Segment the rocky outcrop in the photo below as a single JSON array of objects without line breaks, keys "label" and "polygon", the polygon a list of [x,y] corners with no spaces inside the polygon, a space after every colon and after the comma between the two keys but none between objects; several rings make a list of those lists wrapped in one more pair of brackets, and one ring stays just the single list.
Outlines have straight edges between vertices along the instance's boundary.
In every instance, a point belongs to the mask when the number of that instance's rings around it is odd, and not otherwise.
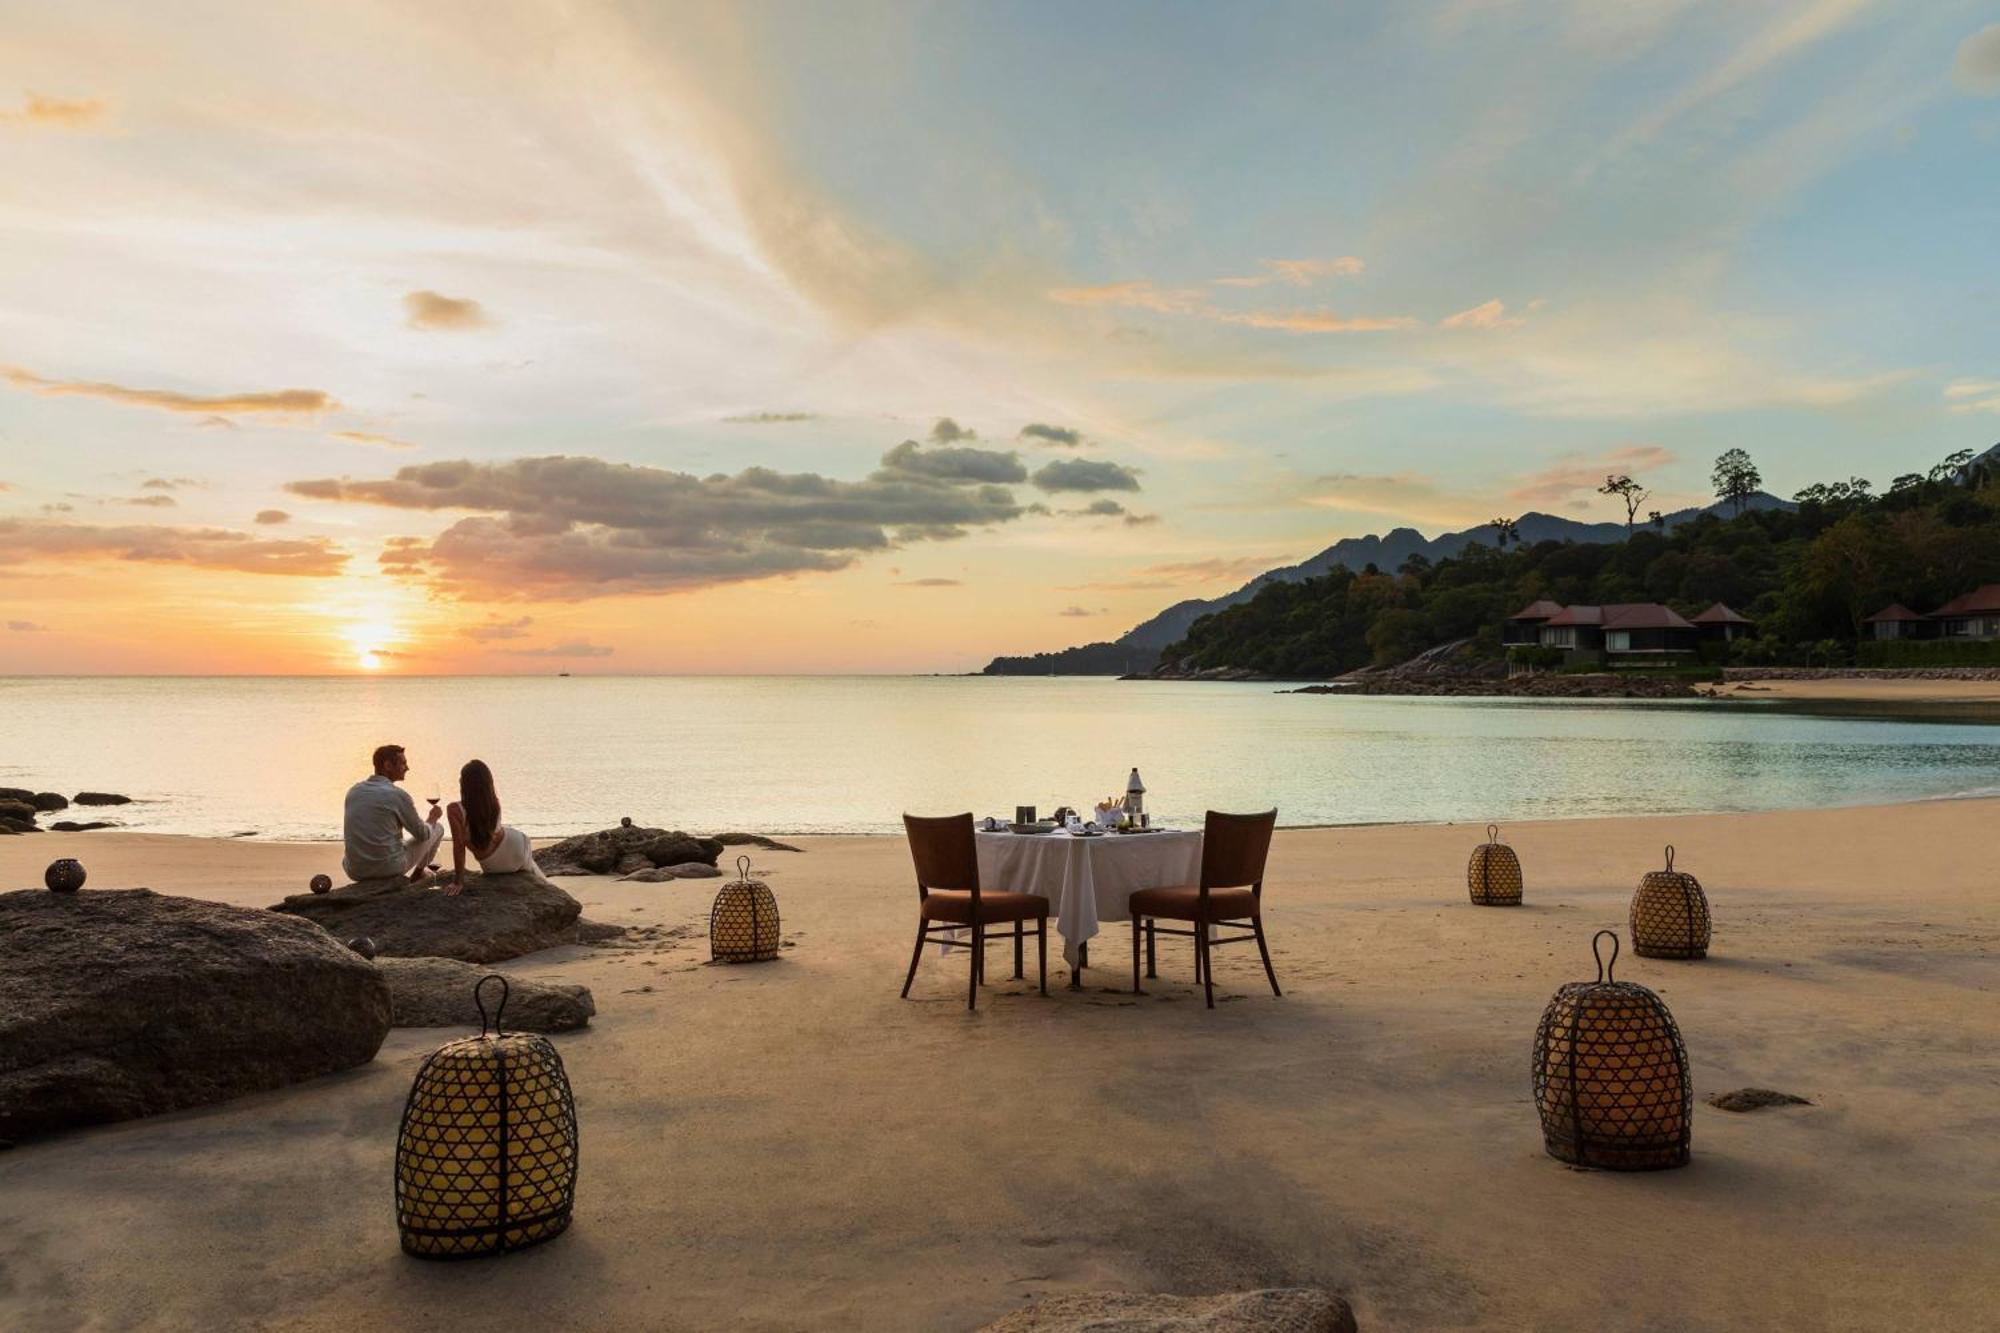
[{"label": "rocky outcrop", "polygon": [[1137,1293],[1077,1293],[1047,1298],[987,1325],[980,1333],[1354,1333],[1357,1324],[1345,1300],[1317,1288],[1280,1288],[1241,1293],[1191,1297]]},{"label": "rocky outcrop", "polygon": [[38,812],[32,802],[9,799],[0,799],[0,818],[11,819],[31,823],[36,819]]},{"label": "rocky outcrop", "polygon": [[1311,685],[1284,692],[1304,694],[1555,698],[1698,698],[1694,685],[1685,680],[1616,673],[1573,674],[1549,672],[1510,678],[1469,674],[1430,674],[1410,676],[1370,675],[1344,678],[1340,683]]},{"label": "rocky outcrop", "polygon": [[114,821],[83,821],[59,820],[50,825],[51,830],[61,832],[75,832],[90,831],[118,827]]},{"label": "rocky outcrop", "polygon": [[765,836],[743,832],[724,832],[712,835],[713,840],[725,846],[753,845],[763,849],[799,853],[802,849]]},{"label": "rocky outcrop", "polygon": [[546,875],[629,874],[643,868],[701,862],[713,865],[722,852],[721,842],[675,831],[624,825],[566,839],[534,852],[535,860]]},{"label": "rocky outcrop", "polygon": [[439,957],[475,963],[498,962],[557,945],[575,942],[580,903],[561,889],[526,873],[484,875],[467,873],[464,891],[452,896],[431,881],[414,884],[401,879],[363,881],[340,886],[325,894],[294,894],[269,910],[312,920],[337,939],[369,936],[381,957]]},{"label": "rocky outcrop", "polygon": [[644,869],[618,876],[622,881],[643,882],[660,882],[677,879],[709,878],[720,877],[724,872],[716,866],[701,862],[691,862],[678,865]]},{"label": "rocky outcrop", "polygon": [[17,801],[32,804],[35,793],[26,788],[0,787],[0,801]]},{"label": "rocky outcrop", "polygon": [[78,792],[73,799],[75,804],[80,805],[99,806],[131,804],[131,797],[119,794],[96,792]]},{"label": "rocky outcrop", "polygon": [[33,795],[31,802],[38,812],[51,813],[66,809],[70,803],[65,797],[53,792],[41,792]]},{"label": "rocky outcrop", "polygon": [[371,966],[309,923],[289,917],[137,889],[56,894],[34,889],[0,895],[0,1138],[15,1138],[195,1106],[283,1086],[370,1061],[389,1030],[391,1009],[388,984]]},{"label": "rocky outcrop", "polygon": [[1794,1105],[1810,1106],[1814,1103],[1795,1095],[1768,1089],[1743,1088],[1726,1092],[1711,1094],[1705,1098],[1707,1104],[1730,1112],[1747,1112],[1773,1106]]},{"label": "rocky outcrop", "polygon": [[[481,1020],[474,998],[474,988],[489,970],[447,958],[379,958],[376,965],[389,984],[395,1027],[480,1027]],[[506,1031],[562,1032],[585,1026],[596,1011],[590,991],[583,986],[542,982],[510,975],[503,1019]]]}]

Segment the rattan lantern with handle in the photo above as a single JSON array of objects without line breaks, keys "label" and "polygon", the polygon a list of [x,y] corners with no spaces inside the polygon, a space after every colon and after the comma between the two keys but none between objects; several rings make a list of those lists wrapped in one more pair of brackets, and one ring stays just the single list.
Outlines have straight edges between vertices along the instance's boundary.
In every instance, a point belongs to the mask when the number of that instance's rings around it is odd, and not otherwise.
[{"label": "rattan lantern with handle", "polygon": [[[1532,1065],[1533,1087],[1548,1155],[1575,1166],[1624,1171],[1665,1169],[1685,1165],[1690,1159],[1692,1092],[1685,1048],[1673,1017],[1658,996],[1646,987],[1612,978],[1619,945],[1615,932],[1600,930],[1591,943],[1599,964],[1597,981],[1563,984],[1549,1003],[1537,1028]],[[1608,936],[1613,944],[1609,961],[1599,953],[1599,942]]]},{"label": "rattan lantern with handle", "polygon": [[1670,845],[1665,848],[1665,869],[1644,874],[1630,904],[1629,923],[1634,950],[1641,957],[1676,959],[1704,959],[1711,941],[1712,921],[1704,891],[1694,875],[1674,870],[1675,849]]},{"label": "rattan lantern with handle", "polygon": [[[509,987],[497,973],[481,979],[474,991],[482,1022],[480,1035],[449,1042],[424,1059],[403,1113],[396,1151],[395,1199],[402,1249],[412,1256],[439,1259],[466,1258],[524,1248],[555,1237],[570,1225],[578,1167],[578,1129],[571,1090],[560,1056],[546,1038],[499,1028]],[[501,987],[490,1025],[482,992],[493,981]]]},{"label": "rattan lantern with handle", "polygon": [[737,857],[738,878],[722,888],[713,904],[710,923],[711,960],[732,963],[767,961],[777,959],[780,947],[780,919],[775,897],[766,882],[751,878],[751,860],[747,855]]},{"label": "rattan lantern with handle", "polygon": [[1476,905],[1497,906],[1518,905],[1522,902],[1523,880],[1520,863],[1513,849],[1499,841],[1497,825],[1488,824],[1487,829],[1488,841],[1475,848],[1468,866],[1468,885],[1471,902]]}]

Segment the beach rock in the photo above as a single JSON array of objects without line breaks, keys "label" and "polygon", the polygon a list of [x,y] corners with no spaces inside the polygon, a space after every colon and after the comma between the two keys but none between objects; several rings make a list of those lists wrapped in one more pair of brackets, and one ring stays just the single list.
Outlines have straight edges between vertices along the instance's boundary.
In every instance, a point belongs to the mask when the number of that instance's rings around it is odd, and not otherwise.
[{"label": "beach rock", "polygon": [[1705,1099],[1709,1105],[1732,1112],[1746,1112],[1771,1106],[1786,1105],[1813,1105],[1809,1100],[1791,1094],[1758,1088],[1744,1088],[1728,1092],[1712,1094]]},{"label": "beach rock", "polygon": [[534,852],[535,860],[546,875],[616,874],[631,873],[620,869],[622,864],[642,868],[640,862],[628,859],[637,856],[645,865],[660,866],[696,861],[713,864],[721,854],[722,844],[714,840],[699,838],[683,832],[623,825],[566,839]]},{"label": "beach rock", "polygon": [[17,801],[32,804],[35,793],[25,788],[5,787],[0,787],[0,801]]},{"label": "beach rock", "polygon": [[621,855],[615,867],[615,873],[622,876],[652,868],[653,863],[642,853],[635,851],[628,851]]},{"label": "beach rock", "polygon": [[58,895],[39,890],[0,894],[0,1137],[15,1138],[200,1105],[283,1086],[371,1061],[390,1028],[388,983],[371,966],[309,923],[268,913],[139,889]]},{"label": "beach rock", "polygon": [[462,893],[450,896],[432,882],[413,884],[401,878],[350,883],[323,894],[303,893],[289,896],[269,910],[307,918],[338,938],[371,937],[381,957],[442,957],[477,963],[498,962],[574,940],[580,904],[563,890],[526,873],[484,875],[468,872]]},{"label": "beach rock", "polygon": [[724,872],[715,865],[700,861],[660,867],[676,878],[684,879],[721,877]]},{"label": "beach rock", "polygon": [[769,850],[791,852],[802,852],[801,848],[760,835],[742,832],[726,832],[713,835],[713,839],[725,846],[752,845]]},{"label": "beach rock", "polygon": [[95,792],[78,792],[73,799],[75,804],[81,805],[100,806],[119,805],[131,803],[131,797],[118,794]]},{"label": "beach rock", "polygon": [[[474,987],[489,969],[445,958],[381,958],[376,965],[388,982],[396,1027],[460,1026],[477,1029],[481,1021],[474,999]],[[567,1031],[585,1026],[596,1011],[590,991],[584,986],[543,982],[509,975],[504,1017],[505,1029],[543,1033]]]},{"label": "beach rock", "polygon": [[671,868],[650,868],[619,876],[621,882],[638,882],[651,883],[669,881],[678,878]]},{"label": "beach rock", "polygon": [[50,813],[66,809],[70,803],[65,797],[53,792],[41,792],[33,795],[30,802],[38,812]]},{"label": "beach rock", "polygon": [[1278,1288],[1250,1292],[1191,1297],[1140,1293],[1076,1293],[1047,1298],[986,1325],[981,1333],[1300,1333],[1354,1333],[1356,1323],[1347,1301],[1317,1288]]},{"label": "beach rock", "polygon": [[31,801],[0,800],[0,819],[9,819],[21,822],[32,823],[36,819],[38,812]]},{"label": "beach rock", "polygon": [[0,833],[17,834],[36,833],[42,831],[31,821],[0,815]]},{"label": "beach rock", "polygon": [[82,832],[117,827],[117,823],[110,821],[80,821],[63,820],[53,822],[50,827],[53,831],[66,832]]},{"label": "beach rock", "polygon": [[579,917],[575,927],[574,942],[583,945],[593,945],[624,936],[628,932],[626,927],[612,923],[598,922]]}]

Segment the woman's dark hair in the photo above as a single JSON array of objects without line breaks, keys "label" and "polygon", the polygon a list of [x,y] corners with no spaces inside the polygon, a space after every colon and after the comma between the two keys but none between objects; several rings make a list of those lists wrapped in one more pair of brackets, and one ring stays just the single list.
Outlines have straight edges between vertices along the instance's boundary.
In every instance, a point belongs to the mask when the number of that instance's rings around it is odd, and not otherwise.
[{"label": "woman's dark hair", "polygon": [[482,761],[476,759],[464,764],[460,774],[460,796],[472,849],[482,852],[490,845],[501,818],[501,809],[490,768]]}]

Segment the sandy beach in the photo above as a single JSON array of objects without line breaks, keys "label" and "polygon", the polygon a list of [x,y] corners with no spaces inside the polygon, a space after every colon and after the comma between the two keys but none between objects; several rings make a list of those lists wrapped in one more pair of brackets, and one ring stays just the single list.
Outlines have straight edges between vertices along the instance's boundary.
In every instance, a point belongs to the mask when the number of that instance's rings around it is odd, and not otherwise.
[{"label": "sandy beach", "polygon": [[[552,1245],[501,1259],[433,1266],[399,1254],[389,1199],[396,1122],[416,1063],[451,1031],[397,1030],[371,1065],[267,1095],[23,1144],[0,1155],[0,1326],[15,1330],[129,1327],[971,1329],[1045,1294],[1097,1289],[1203,1292],[1310,1283],[1345,1295],[1364,1329],[1988,1327],[2000,1248],[2000,921],[1989,844],[2000,800],[1791,813],[1512,824],[1505,832],[1526,866],[1527,906],[1478,910],[1463,889],[1471,826],[1401,826],[1280,832],[1269,873],[1267,919],[1285,997],[1271,997],[1247,945],[1220,954],[1218,1008],[1203,1010],[1185,948],[1167,947],[1147,996],[1130,996],[1123,925],[1101,937],[1082,993],[1006,980],[1000,951],[978,1013],[963,1009],[963,962],[927,956],[909,1002],[896,998],[915,917],[909,858],[900,838],[808,839],[804,854],[763,853],[791,946],[774,965],[706,966],[705,922],[715,882],[563,881],[594,919],[667,928],[642,947],[553,949],[498,970],[590,985],[600,1013],[586,1031],[556,1038],[576,1090],[584,1152],[575,1228]],[[1631,887],[1670,841],[1708,889],[1717,921],[1712,957],[1697,964],[1624,958],[1618,975],[1654,987],[1674,1010],[1690,1051],[1697,1102],[1691,1167],[1643,1176],[1574,1172],[1544,1156],[1527,1080],[1534,1024],[1557,984],[1590,976],[1589,933],[1623,923]],[[336,860],[333,847],[98,833],[0,839],[0,885],[31,886],[53,856],[80,855],[95,887],[139,886],[262,907]],[[1747,1085],[1796,1093],[1814,1105],[1731,1115],[1698,1099]]]},{"label": "sandy beach", "polygon": [[1714,687],[1714,696],[1725,698],[1901,704],[2000,703],[2000,680],[1840,677],[1808,679],[1765,679],[1727,683]]}]

